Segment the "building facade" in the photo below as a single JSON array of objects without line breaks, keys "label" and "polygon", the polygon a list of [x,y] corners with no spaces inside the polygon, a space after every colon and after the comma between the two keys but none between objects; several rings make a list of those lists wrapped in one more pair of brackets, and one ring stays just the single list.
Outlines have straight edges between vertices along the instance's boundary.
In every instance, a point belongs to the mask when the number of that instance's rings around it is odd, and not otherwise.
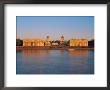
[{"label": "building facade", "polygon": [[59,44],[54,42],[53,44],[52,42],[52,46],[58,46]]},{"label": "building facade", "polygon": [[[23,46],[53,46],[64,45],[64,36],[61,36],[60,40],[58,41],[61,43],[55,42],[53,42],[51,41],[49,36],[46,36],[48,37],[44,40],[40,39],[23,39]],[[67,46],[81,47],[87,47],[88,45],[88,40],[86,39],[70,39],[69,41],[69,45]]]},{"label": "building facade", "polygon": [[23,42],[23,46],[44,46],[44,42],[45,44],[44,40],[38,39],[24,39]]},{"label": "building facade", "polygon": [[88,45],[88,40],[86,39],[71,39],[70,42],[70,46],[72,46],[83,47],[87,47]]}]

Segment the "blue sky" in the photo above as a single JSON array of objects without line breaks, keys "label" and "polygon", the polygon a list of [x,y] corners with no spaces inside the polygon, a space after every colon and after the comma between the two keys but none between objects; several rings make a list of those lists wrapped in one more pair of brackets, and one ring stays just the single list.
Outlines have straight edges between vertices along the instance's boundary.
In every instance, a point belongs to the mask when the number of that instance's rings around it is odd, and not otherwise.
[{"label": "blue sky", "polygon": [[45,39],[47,35],[48,37],[49,35],[52,40],[56,40],[61,39],[59,38],[63,35],[65,38],[65,40],[68,40],[74,38],[82,38],[93,39],[94,37],[94,17],[92,16],[18,16],[16,17],[17,31],[17,38],[23,39],[24,38],[38,38]]}]

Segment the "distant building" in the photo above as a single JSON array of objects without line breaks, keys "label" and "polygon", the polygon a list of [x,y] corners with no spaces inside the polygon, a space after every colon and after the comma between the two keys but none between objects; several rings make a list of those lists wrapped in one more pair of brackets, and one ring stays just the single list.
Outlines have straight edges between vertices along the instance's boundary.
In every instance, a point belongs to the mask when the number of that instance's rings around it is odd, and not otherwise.
[{"label": "distant building", "polygon": [[44,46],[44,40],[38,39],[23,39],[23,46]]},{"label": "distant building", "polygon": [[70,42],[70,46],[80,46],[78,47],[88,46],[88,40],[86,39],[71,39]]},{"label": "distant building", "polygon": [[51,41],[49,36],[46,37],[45,46],[51,46]]},{"label": "distant building", "polygon": [[64,42],[64,36],[61,36],[60,40],[60,44],[63,44]]},{"label": "distant building", "polygon": [[47,36],[46,39],[48,41],[50,41],[50,36]]},{"label": "distant building", "polygon": [[[48,37],[47,35],[46,40],[38,39],[23,39],[23,46],[65,46],[66,45],[64,40],[64,36],[61,36],[60,41],[53,42],[51,41],[49,35]],[[81,47],[85,46],[84,47],[88,46],[88,40],[86,39],[72,39],[70,40],[69,41],[69,46]]]},{"label": "distant building", "polygon": [[49,41],[45,41],[45,46],[51,46],[51,42]]},{"label": "distant building", "polygon": [[52,46],[58,46],[60,44],[56,43],[52,43]]}]

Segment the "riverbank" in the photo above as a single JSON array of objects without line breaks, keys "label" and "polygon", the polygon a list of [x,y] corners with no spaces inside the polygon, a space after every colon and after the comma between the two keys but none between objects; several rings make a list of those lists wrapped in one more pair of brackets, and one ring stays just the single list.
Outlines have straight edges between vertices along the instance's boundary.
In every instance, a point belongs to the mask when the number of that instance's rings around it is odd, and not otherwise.
[{"label": "riverbank", "polygon": [[16,46],[16,50],[94,50],[94,48],[86,47],[71,47],[67,46],[65,47],[51,46],[44,46],[46,47],[42,46]]}]

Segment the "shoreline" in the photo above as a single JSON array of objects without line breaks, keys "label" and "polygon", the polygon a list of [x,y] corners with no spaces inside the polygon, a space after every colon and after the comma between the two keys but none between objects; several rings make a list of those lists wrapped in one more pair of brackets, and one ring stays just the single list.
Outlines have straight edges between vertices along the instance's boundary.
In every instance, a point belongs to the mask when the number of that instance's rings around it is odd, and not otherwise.
[{"label": "shoreline", "polygon": [[16,46],[16,50],[18,51],[19,50],[94,50],[94,48],[88,47],[71,47],[67,46],[65,47],[51,46],[44,46],[46,47],[42,46],[32,46],[34,47],[30,46]]}]

